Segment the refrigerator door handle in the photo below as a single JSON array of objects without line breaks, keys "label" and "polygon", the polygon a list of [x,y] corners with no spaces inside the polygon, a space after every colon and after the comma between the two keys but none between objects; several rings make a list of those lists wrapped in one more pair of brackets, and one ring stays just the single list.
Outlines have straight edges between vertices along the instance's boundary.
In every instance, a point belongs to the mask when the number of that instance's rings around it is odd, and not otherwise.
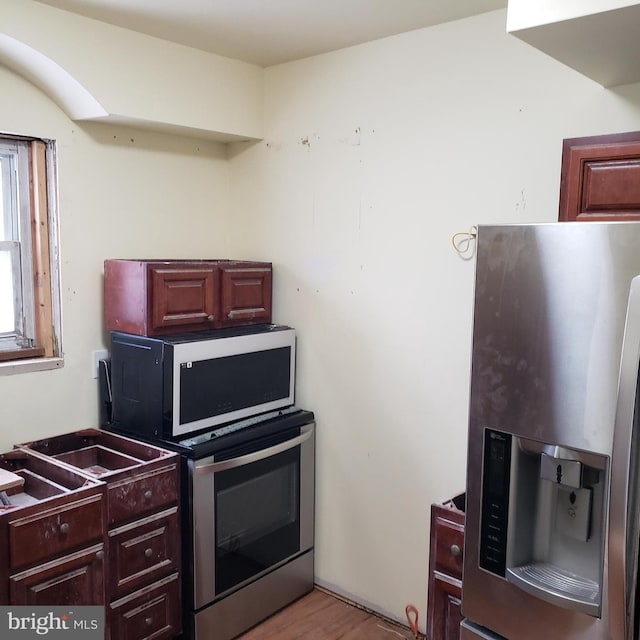
[{"label": "refrigerator door handle", "polygon": [[631,281],[621,358],[612,453],[610,488],[608,548],[610,633],[612,638],[632,640],[635,614],[636,576],[638,564],[638,527],[640,512],[638,485],[640,467],[638,456],[640,437],[635,413],[638,388],[638,378],[640,359],[640,274]]}]

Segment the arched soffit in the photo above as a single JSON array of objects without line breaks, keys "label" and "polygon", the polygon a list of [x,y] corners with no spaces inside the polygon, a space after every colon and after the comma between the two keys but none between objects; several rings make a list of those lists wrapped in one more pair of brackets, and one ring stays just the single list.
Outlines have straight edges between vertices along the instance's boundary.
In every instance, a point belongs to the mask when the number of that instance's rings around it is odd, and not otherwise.
[{"label": "arched soffit", "polygon": [[25,78],[38,87],[57,103],[72,120],[83,120],[104,118],[109,115],[102,105],[74,78],[58,64],[40,52],[26,44],[0,32],[0,63],[6,66]]}]

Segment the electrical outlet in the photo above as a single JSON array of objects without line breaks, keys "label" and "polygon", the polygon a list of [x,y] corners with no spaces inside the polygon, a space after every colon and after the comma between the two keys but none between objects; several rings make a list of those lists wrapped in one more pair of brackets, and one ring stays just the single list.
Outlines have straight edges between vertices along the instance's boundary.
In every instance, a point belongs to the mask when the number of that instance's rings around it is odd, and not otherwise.
[{"label": "electrical outlet", "polygon": [[95,379],[98,378],[99,365],[99,361],[103,359],[107,359],[109,354],[107,350],[97,350],[92,352],[92,373],[91,377]]}]

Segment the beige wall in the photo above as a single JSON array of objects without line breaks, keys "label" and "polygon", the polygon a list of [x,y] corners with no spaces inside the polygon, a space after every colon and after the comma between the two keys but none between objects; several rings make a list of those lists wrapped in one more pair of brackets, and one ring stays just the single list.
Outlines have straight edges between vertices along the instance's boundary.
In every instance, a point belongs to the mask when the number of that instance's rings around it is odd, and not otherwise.
[{"label": "beige wall", "polygon": [[317,580],[402,620],[406,603],[416,603],[424,627],[426,594],[429,504],[464,489],[467,408],[474,262],[462,260],[452,249],[451,236],[481,222],[552,221],[557,215],[561,144],[564,137],[640,129],[640,84],[608,91],[505,33],[506,12],[496,12],[265,70],[265,139],[231,146],[104,125],[78,126],[28,82],[0,66],[0,130],[58,139],[65,367],[61,370],[0,377],[0,451],[20,441],[97,424],[97,381],[90,379],[90,352],[106,344],[101,321],[101,265],[105,257],[204,256],[268,259],[274,261],[274,320],[295,326],[299,334],[298,403],[317,414]]},{"label": "beige wall", "polygon": [[451,236],[478,223],[548,221],[557,219],[562,138],[640,128],[640,85],[610,92],[505,33],[506,13],[501,11],[267,69],[265,139],[261,143],[232,145],[230,157],[235,230],[234,253],[270,255],[275,264],[275,317],[298,328],[298,403],[317,412],[317,580],[402,620],[408,602],[418,605],[424,625],[427,576],[429,503],[464,490],[474,261],[463,261],[452,249]]},{"label": "beige wall", "polygon": [[0,377],[0,451],[5,451],[15,443],[97,424],[98,409],[97,380],[91,379],[91,351],[106,347],[107,339],[102,327],[102,276],[104,259],[112,257],[185,257],[226,256],[228,251],[229,171],[225,145],[115,126],[94,124],[80,125],[69,120],[49,98],[20,77],[0,66],[0,82],[3,98],[0,102],[0,131],[51,138],[57,141],[58,167],[64,369]]}]

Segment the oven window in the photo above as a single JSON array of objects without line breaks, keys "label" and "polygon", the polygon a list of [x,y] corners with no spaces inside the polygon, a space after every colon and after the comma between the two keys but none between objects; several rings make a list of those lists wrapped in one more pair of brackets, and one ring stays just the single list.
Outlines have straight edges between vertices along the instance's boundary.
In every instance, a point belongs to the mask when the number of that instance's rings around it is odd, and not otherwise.
[{"label": "oven window", "polygon": [[216,473],[215,479],[216,539],[216,593],[220,594],[295,554],[300,550],[300,510],[299,497],[300,475],[300,447],[296,447],[272,457],[240,467]]}]

